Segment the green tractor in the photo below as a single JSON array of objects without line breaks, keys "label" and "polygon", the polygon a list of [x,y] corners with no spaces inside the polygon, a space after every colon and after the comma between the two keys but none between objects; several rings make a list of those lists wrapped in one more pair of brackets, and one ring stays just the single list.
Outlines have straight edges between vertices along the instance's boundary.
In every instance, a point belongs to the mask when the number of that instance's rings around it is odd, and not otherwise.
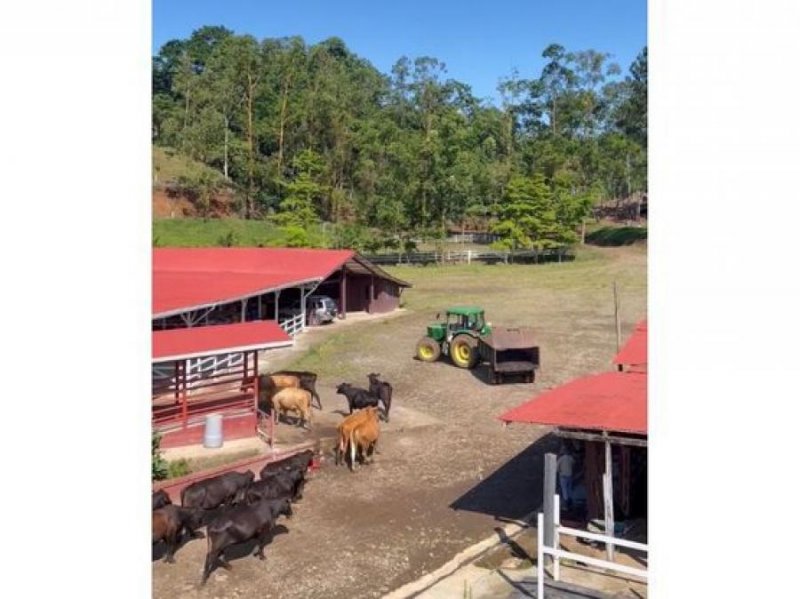
[{"label": "green tractor", "polygon": [[[486,323],[483,308],[471,306],[458,306],[449,308],[446,312],[446,318],[444,322],[437,322],[427,327],[427,335],[418,342],[416,348],[416,355],[419,360],[426,362],[435,362],[441,354],[448,355],[455,366],[463,368],[472,368],[476,366],[479,360],[478,349],[478,338],[487,335],[492,331],[490,325]],[[441,315],[437,314],[435,319],[439,320]]]}]

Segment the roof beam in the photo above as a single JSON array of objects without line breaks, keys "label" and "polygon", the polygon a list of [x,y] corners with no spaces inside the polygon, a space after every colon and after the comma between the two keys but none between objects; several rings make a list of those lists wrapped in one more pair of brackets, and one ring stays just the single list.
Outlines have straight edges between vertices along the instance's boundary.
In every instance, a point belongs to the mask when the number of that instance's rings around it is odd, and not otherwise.
[{"label": "roof beam", "polygon": [[581,440],[603,442],[608,442],[612,444],[633,446],[638,447],[648,447],[648,442],[646,437],[632,437],[612,435],[605,431],[597,433],[556,428],[553,433],[560,437]]}]

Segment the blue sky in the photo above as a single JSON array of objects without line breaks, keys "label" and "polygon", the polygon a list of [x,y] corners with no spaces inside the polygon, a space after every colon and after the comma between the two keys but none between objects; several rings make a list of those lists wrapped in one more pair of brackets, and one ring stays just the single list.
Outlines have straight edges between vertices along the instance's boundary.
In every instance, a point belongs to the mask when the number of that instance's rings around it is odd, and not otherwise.
[{"label": "blue sky", "polygon": [[593,49],[611,53],[624,72],[647,41],[647,0],[484,0],[480,2],[448,0],[364,1],[342,0],[153,0],[153,54],[169,39],[188,37],[194,30],[204,25],[222,25],[239,34],[250,34],[258,38],[301,35],[309,45],[335,35],[342,38],[349,48],[386,74],[400,56],[433,56],[446,64],[449,76],[472,86],[473,92],[479,98],[495,99],[498,79],[517,69],[522,77],[537,77],[542,65],[541,52],[549,43],[557,42],[569,50]]}]

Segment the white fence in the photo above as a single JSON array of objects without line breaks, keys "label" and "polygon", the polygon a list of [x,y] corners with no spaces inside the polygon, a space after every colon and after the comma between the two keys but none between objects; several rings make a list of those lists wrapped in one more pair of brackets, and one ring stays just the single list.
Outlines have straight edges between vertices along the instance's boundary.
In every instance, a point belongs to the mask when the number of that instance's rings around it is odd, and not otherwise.
[{"label": "white fence", "polygon": [[[186,375],[187,387],[190,393],[193,383],[206,377],[226,372],[235,368],[241,367],[243,360],[243,353],[237,352],[190,359],[186,363]],[[152,365],[152,381],[153,385],[168,383],[170,388],[174,388],[176,383],[175,376],[175,363],[171,361]]]},{"label": "white fence", "polygon": [[290,337],[293,337],[304,330],[305,326],[305,315],[301,313],[289,319],[280,322],[279,325]]},{"label": "white fence", "polygon": [[544,536],[544,514],[539,512],[537,521],[538,545],[537,568],[537,599],[544,599],[544,556],[549,554],[553,559],[553,579],[557,581],[560,579],[560,559],[564,558],[642,578],[648,580],[648,570],[628,566],[559,549],[559,539],[561,534],[593,540],[614,546],[625,547],[646,553],[648,552],[648,546],[644,544],[567,527],[560,525],[560,498],[556,494],[554,504],[554,524],[553,547],[545,547]]}]

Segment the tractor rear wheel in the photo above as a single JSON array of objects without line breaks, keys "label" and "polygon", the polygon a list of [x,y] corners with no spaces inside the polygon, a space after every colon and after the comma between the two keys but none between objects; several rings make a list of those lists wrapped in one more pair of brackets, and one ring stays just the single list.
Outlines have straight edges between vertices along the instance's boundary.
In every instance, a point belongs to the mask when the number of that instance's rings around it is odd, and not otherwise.
[{"label": "tractor rear wheel", "polygon": [[453,340],[450,345],[450,355],[451,359],[456,366],[463,368],[474,368],[477,363],[478,359],[477,340],[473,337],[467,334],[458,334]]},{"label": "tractor rear wheel", "polygon": [[416,355],[418,359],[424,362],[435,362],[440,357],[441,349],[438,343],[433,339],[426,336],[421,339],[417,344],[416,349]]}]

